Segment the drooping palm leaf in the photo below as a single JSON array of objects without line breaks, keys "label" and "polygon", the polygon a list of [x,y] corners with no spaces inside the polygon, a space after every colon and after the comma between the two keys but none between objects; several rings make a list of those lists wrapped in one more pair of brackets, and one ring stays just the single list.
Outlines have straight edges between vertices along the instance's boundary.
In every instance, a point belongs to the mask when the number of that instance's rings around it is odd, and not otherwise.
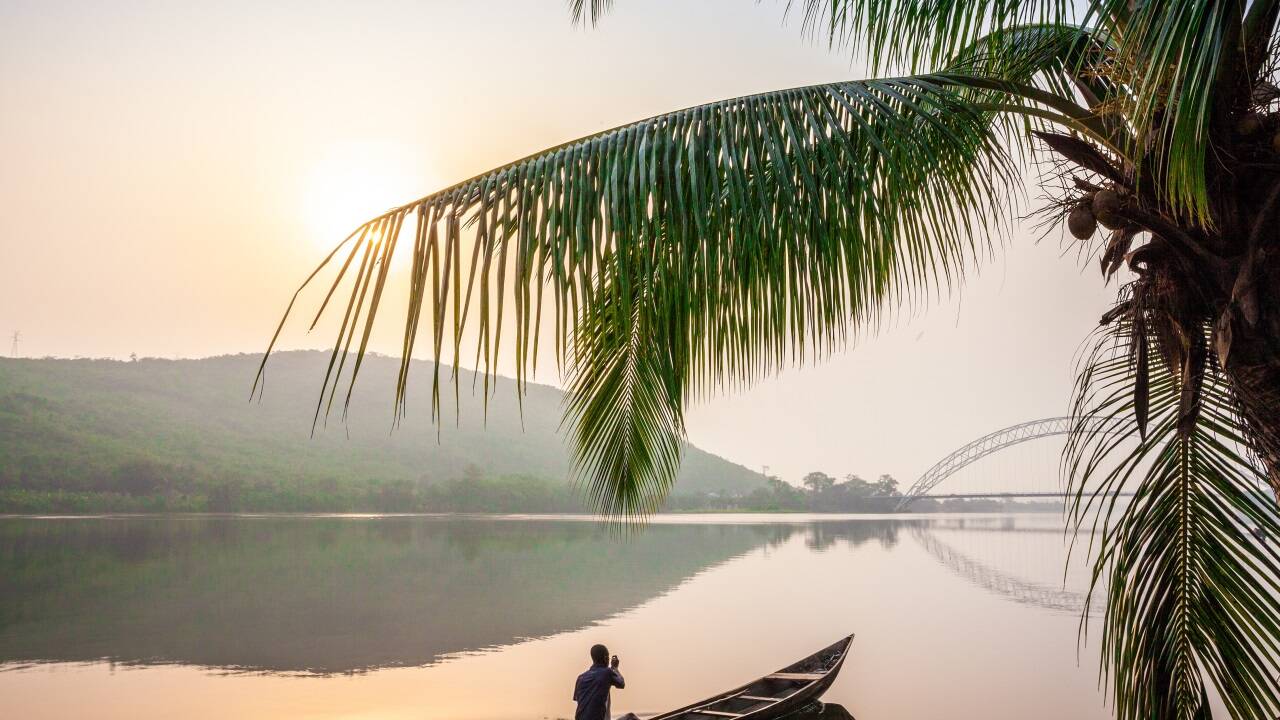
[{"label": "drooping palm leaf", "polygon": [[[354,234],[336,285],[350,278],[350,293],[323,402],[332,403],[351,348],[355,358],[345,382],[354,382],[388,276],[387,269],[402,227],[412,226],[411,300],[404,341],[406,364],[422,327],[429,327],[437,359],[453,347],[455,363],[464,326],[470,321],[480,334],[480,356],[488,369],[501,351],[504,308],[512,308],[513,349],[521,381],[531,363],[546,286],[557,349],[567,350],[581,314],[591,315],[602,337],[627,338],[632,320],[625,310],[648,292],[655,319],[684,318],[685,332],[671,339],[688,376],[664,378],[664,388],[697,392],[751,380],[791,360],[826,352],[844,341],[850,325],[870,326],[889,302],[908,301],[956,283],[965,262],[986,252],[988,239],[1006,227],[1019,168],[1008,154],[995,114],[978,101],[1006,95],[953,74],[825,85],[735,99],[660,116],[542,153],[405,205],[371,221]],[[668,464],[658,463],[655,476],[617,476],[613,482],[669,486]],[[603,277],[618,311],[602,314],[596,306]],[[610,393],[617,385],[576,383],[578,393]],[[628,442],[633,432],[593,436],[593,443]],[[579,442],[581,463],[599,458]],[[464,225],[474,227],[474,238],[464,238]]]},{"label": "drooping palm leaf", "polygon": [[[1075,494],[1070,511],[1077,526],[1090,522],[1100,538],[1093,578],[1094,589],[1106,586],[1103,655],[1120,719],[1209,717],[1207,681],[1236,718],[1274,718],[1280,709],[1280,665],[1280,553],[1267,541],[1280,533],[1275,511],[1244,451],[1244,437],[1233,402],[1207,348],[1207,334],[1189,339],[1186,348],[1163,352],[1166,339],[1149,330],[1157,321],[1144,309],[1105,327],[1082,369],[1075,398],[1077,423],[1065,456]],[[1154,347],[1150,366],[1134,362],[1143,347]],[[1137,494],[1128,505],[1117,494],[1124,489]],[[1149,418],[1145,439],[1138,423],[1143,414]]]},{"label": "drooping palm leaf", "polygon": [[[659,448],[679,448],[683,424],[659,415],[710,389],[747,383],[787,363],[821,355],[843,344],[851,329],[874,327],[882,311],[955,286],[966,263],[989,252],[991,239],[1008,229],[1021,167],[1012,154],[1014,133],[1052,121],[1108,140],[1106,129],[1084,108],[1052,91],[1064,88],[1085,35],[1079,29],[1038,27],[987,35],[968,46],[945,73],[809,87],[728,100],[663,115],[551,149],[392,210],[357,230],[328,296],[347,280],[350,295],[316,417],[332,408],[340,383],[354,384],[401,228],[413,226],[409,313],[406,318],[398,404],[420,328],[430,328],[436,365],[452,349],[455,366],[467,323],[479,334],[477,361],[491,371],[507,328],[520,382],[536,357],[545,289],[557,358],[573,354],[570,418],[578,469],[598,507],[629,513],[652,508],[674,478],[677,463]],[[605,416],[602,409],[629,405],[638,390],[604,368],[647,368],[665,399]],[[671,357],[658,366],[624,354],[646,349],[628,341],[638,326]],[[570,353],[585,316],[595,340]],[[621,506],[609,498],[632,498],[635,506]]]},{"label": "drooping palm leaf", "polygon": [[[683,417],[687,355],[681,341],[683,333],[661,326],[653,288],[646,288],[626,304],[619,295],[620,282],[607,282],[597,290],[596,300],[576,327],[571,351],[569,395],[564,421],[572,427],[572,447],[581,484],[601,515],[626,522],[656,511],[667,494],[678,470],[685,431]],[[635,478],[628,482],[618,482],[618,478]]]}]

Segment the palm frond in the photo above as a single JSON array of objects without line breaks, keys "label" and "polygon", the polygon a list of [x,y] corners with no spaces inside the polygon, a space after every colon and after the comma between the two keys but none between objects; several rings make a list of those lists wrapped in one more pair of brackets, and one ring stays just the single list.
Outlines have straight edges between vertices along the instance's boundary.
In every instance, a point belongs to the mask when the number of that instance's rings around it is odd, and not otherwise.
[{"label": "palm frond", "polygon": [[957,0],[951,3],[927,0],[787,0],[787,10],[800,12],[805,32],[826,39],[831,45],[849,46],[866,55],[872,72],[918,72],[937,69],[950,63],[954,57],[986,36],[994,36],[1012,28],[1030,26],[1063,26],[1069,22],[1074,12],[1072,3],[1055,0]]},{"label": "palm frond", "polygon": [[627,301],[622,297],[620,282],[607,282],[596,292],[596,299],[575,329],[569,368],[569,394],[564,423],[570,426],[577,481],[602,515],[625,523],[657,511],[676,479],[685,437],[683,417],[687,357],[680,342],[681,333],[662,327],[654,301],[657,294],[649,288]]},{"label": "palm frond", "polygon": [[[1121,68],[1127,90],[1126,114],[1138,134],[1139,165],[1150,165],[1152,191],[1164,194],[1163,200],[1202,224],[1210,225],[1206,168],[1211,122],[1223,120],[1220,94],[1235,88],[1218,81],[1221,73],[1239,60],[1243,3],[1176,0],[1170,3],[1137,3],[1121,23],[1111,22],[1107,28],[1116,46],[1116,67]],[[1101,17],[1116,0],[1095,2],[1094,11]]]},{"label": "palm frond", "polygon": [[[1277,15],[1274,2],[1253,2],[1245,13],[1245,3],[1196,0],[1133,3],[1126,0],[1092,0],[1081,5],[1057,0],[958,0],[952,3],[923,0],[787,0],[787,10],[801,15],[804,31],[864,55],[873,73],[938,71],[984,37],[1030,26],[1065,28],[1076,22],[1114,48],[1110,63],[1120,76],[1112,79],[1136,139],[1128,149],[1151,173],[1146,182],[1167,202],[1196,222],[1212,226],[1206,173],[1211,123],[1225,121],[1225,114],[1235,109],[1241,92],[1248,98],[1248,84],[1239,82],[1237,74],[1261,63],[1261,48],[1273,32]],[[596,20],[613,6],[612,0],[569,0],[575,16]]]},{"label": "palm frond", "polygon": [[597,24],[606,13],[610,12],[615,0],[568,0],[573,22],[578,23],[589,22],[593,25]]},{"label": "palm frond", "polygon": [[[847,342],[850,332],[876,326],[884,310],[918,302],[959,284],[967,264],[987,254],[1011,222],[1022,167],[1015,155],[1017,133],[1053,122],[1109,142],[1108,129],[1066,94],[1089,35],[1080,29],[1037,26],[983,35],[966,47],[944,73],[814,86],[721,101],[655,117],[550,149],[389,211],[361,226],[327,262],[341,262],[319,312],[342,286],[350,292],[316,411],[317,422],[335,407],[342,382],[349,402],[402,232],[411,226],[412,264],[396,405],[402,413],[409,365],[420,332],[429,329],[436,366],[432,399],[439,406],[440,367],[450,349],[456,368],[467,327],[477,333],[476,365],[484,364],[486,398],[492,369],[502,353],[503,327],[509,327],[519,386],[534,366],[547,296],[556,358],[572,357],[570,420],[579,475],[599,508],[630,515],[651,509],[673,480],[683,434],[680,412],[688,397],[748,383],[789,363],[821,356]],[[640,328],[648,342],[662,344],[661,357],[635,341]]]},{"label": "palm frond", "polygon": [[969,78],[974,85],[1004,91],[1000,100],[1023,116],[1027,133],[1033,129],[1032,117],[1040,117],[1071,131],[1091,137],[1131,165],[1135,144],[1128,126],[1115,112],[1116,99],[1122,89],[1110,82],[1105,70],[1115,49],[1107,34],[1068,24],[1036,24],[1010,27],[983,36],[954,53],[943,72],[960,74]]},{"label": "palm frond", "polygon": [[[1276,513],[1244,451],[1244,436],[1232,399],[1206,346],[1208,329],[1179,348],[1164,348],[1169,339],[1152,329],[1159,321],[1141,308],[1103,330],[1079,377],[1074,405],[1077,421],[1064,458],[1075,495],[1070,509],[1077,527],[1090,522],[1101,539],[1094,549],[1093,589],[1106,587],[1102,645],[1104,664],[1119,719],[1209,717],[1207,680],[1235,718],[1274,718],[1280,709],[1280,665],[1280,553],[1266,540],[1280,533]],[[1127,506],[1116,494],[1123,489],[1137,493]]]},{"label": "palm frond", "polygon": [[[655,326],[679,319],[683,335],[670,337],[686,376],[663,378],[671,392],[699,392],[750,382],[784,364],[823,354],[845,343],[851,327],[873,327],[886,307],[919,300],[958,284],[966,263],[991,251],[991,241],[1008,228],[1021,169],[1005,140],[1022,125],[1005,120],[1009,87],[957,73],[814,86],[727,100],[663,115],[548,150],[392,210],[360,227],[333,261],[343,263],[328,293],[349,282],[349,297],[317,417],[332,408],[339,382],[354,384],[403,228],[412,248],[410,295],[403,346],[406,368],[421,329],[430,328],[437,365],[451,345],[456,366],[467,324],[480,334],[477,359],[489,373],[501,351],[504,309],[510,309],[518,381],[525,381],[539,335],[545,287],[558,358],[568,349],[580,317],[595,312],[601,286],[624,309],[648,292]],[[620,343],[635,326],[622,310],[602,315],[616,325],[601,336]],[[593,442],[627,442],[624,436],[592,434]],[[603,451],[579,456],[593,461],[610,455]],[[578,387],[616,388],[584,381]],[[603,377],[580,367],[581,377]],[[402,372],[398,405],[408,376]]]}]

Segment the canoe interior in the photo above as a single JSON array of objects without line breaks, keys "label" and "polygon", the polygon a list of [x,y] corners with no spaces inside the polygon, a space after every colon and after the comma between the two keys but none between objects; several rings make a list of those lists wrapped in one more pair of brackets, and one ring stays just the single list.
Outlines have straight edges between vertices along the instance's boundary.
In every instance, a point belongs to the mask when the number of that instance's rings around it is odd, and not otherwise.
[{"label": "canoe interior", "polygon": [[849,636],[777,672],[779,673],[828,672],[835,668],[844,655],[853,636]]},{"label": "canoe interior", "polygon": [[820,695],[830,685],[843,662],[853,636],[849,636],[799,661],[732,691],[652,719],[655,720],[761,720],[775,717],[793,710]]}]

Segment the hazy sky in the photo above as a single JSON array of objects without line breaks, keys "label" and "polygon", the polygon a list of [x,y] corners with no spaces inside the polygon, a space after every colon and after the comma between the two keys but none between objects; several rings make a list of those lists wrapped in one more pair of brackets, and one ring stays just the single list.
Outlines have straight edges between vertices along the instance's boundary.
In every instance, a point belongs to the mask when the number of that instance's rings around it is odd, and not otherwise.
[{"label": "hazy sky", "polygon": [[[722,97],[865,76],[847,57],[803,38],[796,19],[784,23],[781,0],[620,0],[617,11],[595,30],[571,27],[563,0],[296,2],[71,2],[6,0],[0,6],[0,329],[6,354],[11,331],[22,330],[21,355],[193,357],[262,350],[293,288],[331,245],[367,216],[546,146],[653,114]],[[1038,244],[1026,230],[958,294],[819,366],[793,370],[752,390],[696,407],[690,420],[692,441],[752,468],[765,464],[793,481],[809,469],[869,476],[888,471],[908,481],[949,450],[989,430],[1066,410],[1075,353],[1113,293],[1054,238]],[[288,347],[325,347],[329,337],[288,336]],[[377,348],[395,351],[395,320],[388,321]]]}]

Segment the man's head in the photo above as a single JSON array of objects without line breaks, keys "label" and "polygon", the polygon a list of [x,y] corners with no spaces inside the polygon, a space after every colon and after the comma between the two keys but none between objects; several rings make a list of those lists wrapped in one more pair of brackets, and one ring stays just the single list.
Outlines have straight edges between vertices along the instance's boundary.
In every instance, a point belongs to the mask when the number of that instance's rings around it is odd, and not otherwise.
[{"label": "man's head", "polygon": [[594,644],[590,650],[590,656],[593,662],[597,664],[607,664],[609,657],[609,652],[607,647],[601,644]]}]

